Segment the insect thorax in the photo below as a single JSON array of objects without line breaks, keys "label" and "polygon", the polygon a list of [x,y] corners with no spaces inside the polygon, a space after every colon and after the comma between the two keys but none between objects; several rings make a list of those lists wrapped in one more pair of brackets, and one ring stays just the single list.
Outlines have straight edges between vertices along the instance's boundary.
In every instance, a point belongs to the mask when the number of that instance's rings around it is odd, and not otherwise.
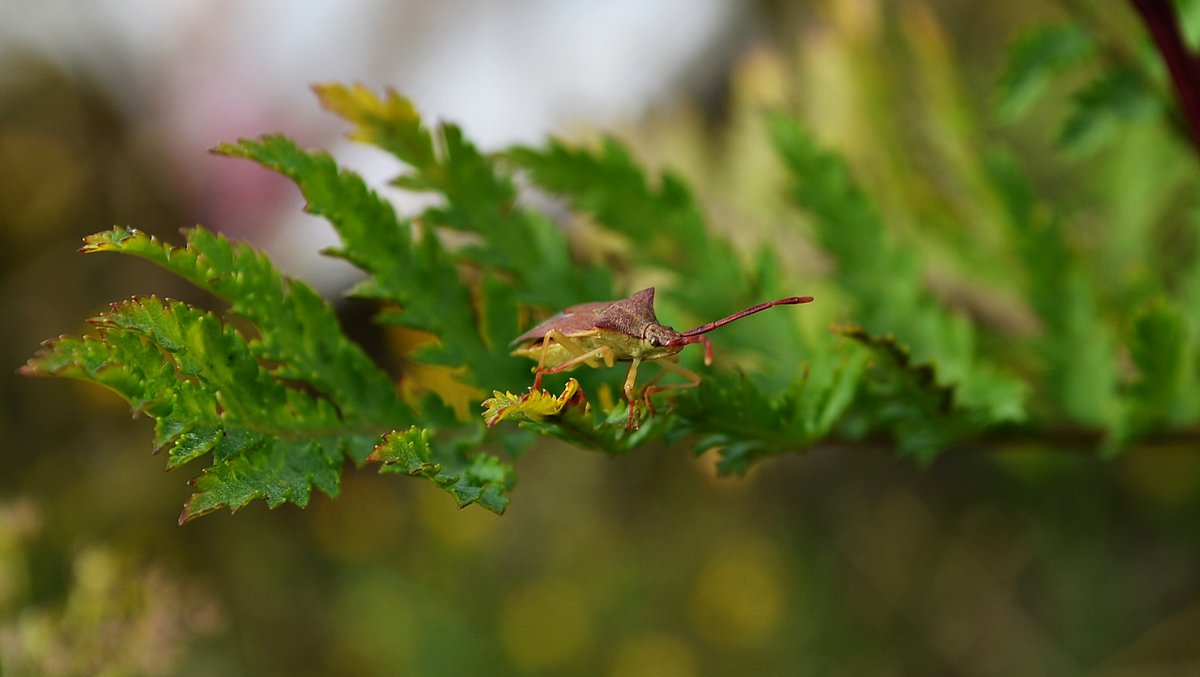
[{"label": "insect thorax", "polygon": [[[657,346],[645,339],[627,335],[621,332],[603,329],[594,329],[589,331],[566,335],[584,351],[591,351],[603,347],[611,348],[615,361],[629,361],[635,358],[646,360],[658,359],[678,353],[682,347]],[[545,350],[545,368],[554,367],[575,357],[576,353],[568,349],[556,341],[550,341],[548,346],[544,345],[544,339],[538,339],[515,349],[512,354],[537,361],[541,360]]]}]

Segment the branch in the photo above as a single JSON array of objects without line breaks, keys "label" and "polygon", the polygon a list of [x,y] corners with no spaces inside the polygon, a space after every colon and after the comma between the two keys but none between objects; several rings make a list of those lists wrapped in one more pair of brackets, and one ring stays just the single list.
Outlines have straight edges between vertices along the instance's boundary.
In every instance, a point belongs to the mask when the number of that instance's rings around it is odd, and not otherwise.
[{"label": "branch", "polygon": [[1179,27],[1177,14],[1169,0],[1130,0],[1142,18],[1167,66],[1193,144],[1200,150],[1200,69],[1184,43]]}]

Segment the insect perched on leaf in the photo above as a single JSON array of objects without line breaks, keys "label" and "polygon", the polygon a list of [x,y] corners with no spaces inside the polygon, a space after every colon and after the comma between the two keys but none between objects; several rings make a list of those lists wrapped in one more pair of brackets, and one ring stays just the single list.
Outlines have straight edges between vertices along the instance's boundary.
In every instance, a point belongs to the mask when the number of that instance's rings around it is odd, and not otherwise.
[{"label": "insect perched on leaf", "polygon": [[[674,363],[676,356],[688,343],[705,344],[705,364],[712,363],[712,346],[706,334],[719,327],[775,306],[807,303],[814,299],[810,296],[789,297],[756,305],[724,318],[681,333],[659,322],[654,311],[655,288],[650,287],[618,301],[585,303],[567,308],[516,338],[511,345],[522,344],[511,353],[537,360],[536,375],[532,390],[539,389],[543,375],[569,371],[580,366],[598,367],[602,364],[611,367],[618,361],[631,363],[623,389],[629,408],[627,430],[635,429],[637,401],[635,386],[638,367],[643,361],[659,361],[665,370],[644,386],[642,398],[650,412],[655,412],[651,397],[657,392],[697,387],[702,380],[699,375]],[[668,370],[686,379],[687,383],[661,386],[653,385]]]}]

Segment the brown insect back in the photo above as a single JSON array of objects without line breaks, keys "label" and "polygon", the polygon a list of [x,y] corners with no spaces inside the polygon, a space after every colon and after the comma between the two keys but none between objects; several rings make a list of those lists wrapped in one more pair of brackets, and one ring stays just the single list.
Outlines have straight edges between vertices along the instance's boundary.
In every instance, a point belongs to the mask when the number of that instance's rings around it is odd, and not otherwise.
[{"label": "brown insect back", "polygon": [[612,303],[599,313],[596,323],[597,327],[619,332],[627,336],[647,339],[647,331],[653,327],[668,329],[672,333],[676,333],[658,322],[654,308],[655,288],[648,288],[638,292],[623,300]]},{"label": "brown insect back", "polygon": [[654,309],[655,288],[650,287],[618,301],[586,303],[567,308],[526,332],[512,342],[519,345],[511,354],[537,360],[535,380],[531,390],[540,389],[542,375],[569,371],[581,366],[598,367],[602,364],[611,366],[618,361],[631,362],[623,390],[630,409],[626,429],[637,428],[635,386],[638,367],[642,361],[657,361],[666,372],[672,372],[684,378],[687,383],[662,386],[654,385],[661,373],[644,386],[641,396],[650,412],[655,412],[651,397],[658,392],[696,387],[702,380],[699,375],[676,364],[673,358],[689,343],[704,343],[706,348],[705,363],[712,363],[712,346],[705,334],[724,325],[775,306],[807,303],[813,300],[812,296],[792,297],[762,303],[721,319],[682,333],[659,322]]}]

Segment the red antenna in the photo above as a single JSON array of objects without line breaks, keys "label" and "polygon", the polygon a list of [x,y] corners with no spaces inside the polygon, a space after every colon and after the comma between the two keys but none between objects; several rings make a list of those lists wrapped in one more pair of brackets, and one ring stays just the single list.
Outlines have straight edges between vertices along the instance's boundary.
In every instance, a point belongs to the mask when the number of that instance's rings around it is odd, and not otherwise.
[{"label": "red antenna", "polygon": [[668,343],[668,345],[683,345],[703,341],[703,335],[725,325],[745,317],[779,305],[791,305],[807,303],[814,300],[812,296],[797,296],[761,303],[729,316],[680,333],[680,338]]}]

